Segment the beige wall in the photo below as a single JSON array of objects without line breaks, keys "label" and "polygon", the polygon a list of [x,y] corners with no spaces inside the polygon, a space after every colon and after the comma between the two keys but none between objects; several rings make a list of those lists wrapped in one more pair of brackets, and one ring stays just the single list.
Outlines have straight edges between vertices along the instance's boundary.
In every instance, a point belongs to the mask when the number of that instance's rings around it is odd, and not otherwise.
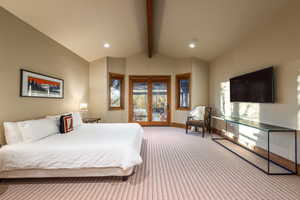
[{"label": "beige wall", "polygon": [[[278,14],[270,24],[266,24],[258,29],[253,31],[251,35],[238,46],[224,55],[220,57],[210,64],[210,96],[210,103],[219,113],[237,116],[244,118],[292,128],[300,128],[299,104],[300,100],[299,95],[300,78],[299,74],[300,70],[300,25],[299,21],[300,17],[300,3],[298,1]],[[272,65],[276,66],[276,103],[272,104],[244,103],[230,103],[229,96],[229,78],[245,73],[254,71]],[[289,158],[293,156],[292,150],[293,146],[291,135],[283,134],[275,134],[271,145],[274,152]],[[256,132],[253,136],[250,135],[251,139],[250,143],[265,147],[265,135]],[[247,132],[245,128],[241,127],[240,129]]]},{"label": "beige wall", "polygon": [[[177,63],[176,60],[159,54],[155,55],[150,59],[148,58],[147,54],[143,53],[142,54],[138,54],[127,58],[126,61],[126,67],[127,65],[126,73],[128,76],[133,75],[169,75],[172,77],[171,84],[171,95],[172,103],[174,102],[174,90],[175,90],[173,77],[176,70]],[[174,110],[175,107],[172,104],[171,108],[171,121],[173,121],[175,117]],[[127,120],[128,118],[128,98],[126,98],[126,104]],[[128,96],[128,81],[126,84],[126,96]]]},{"label": "beige wall", "polygon": [[[176,76],[177,74],[192,73],[192,58],[187,58],[183,59],[176,59],[175,62],[176,62],[173,69],[172,82],[172,122],[179,123],[185,123],[188,115],[190,111],[182,110],[177,110],[176,107]],[[196,93],[194,94],[193,91],[194,86],[193,83],[193,76],[191,76],[192,84],[191,82],[192,92],[192,98],[191,100],[192,108],[194,103],[193,100],[194,95],[196,95],[198,95]]]},{"label": "beige wall", "polygon": [[[2,93],[0,100],[0,132],[1,137],[3,132],[2,122],[7,121],[16,121],[42,117],[48,114],[53,114],[79,110],[79,104],[88,101],[88,63],[79,57],[60,45],[34,29],[0,7],[0,86]],[[19,97],[20,83],[20,70],[21,68],[64,79],[65,83],[65,99],[60,99],[23,98]]]},{"label": "beige wall", "polygon": [[174,94],[173,99],[173,110],[174,108],[173,122],[180,123],[185,123],[186,121],[187,116],[190,111],[176,110],[175,99],[175,78],[176,74],[189,73],[191,73],[191,106],[192,108],[198,105],[208,105],[208,77],[209,79],[208,63],[199,59],[195,58],[188,58],[184,59],[176,59],[176,64],[175,75],[173,78],[173,87],[172,93]]},{"label": "beige wall", "polygon": [[192,95],[193,93],[192,100],[192,107],[199,105],[208,105],[209,101],[208,102],[209,82],[209,68],[207,62],[205,62],[199,59],[192,59]]},{"label": "beige wall", "polygon": [[[128,78],[131,75],[170,75],[172,79],[171,82],[171,122],[185,123],[188,111],[180,111],[175,109],[175,75],[188,72],[192,73],[192,106],[202,104],[208,104],[208,64],[196,58],[182,59],[176,59],[157,54],[153,58],[149,59],[145,53],[141,53],[125,58],[115,58],[109,57],[95,61],[90,63],[90,102],[89,111],[90,115],[97,115],[102,117],[104,122],[128,122],[128,89],[129,85]],[[108,111],[108,72],[120,73],[125,75],[125,110]],[[95,72],[96,69],[102,68],[102,72]]]},{"label": "beige wall", "polygon": [[104,118],[107,108],[108,101],[107,96],[107,58],[102,58],[97,60],[90,63],[89,72],[89,102],[88,113],[90,117],[101,117],[104,121]]},{"label": "beige wall", "polygon": [[[198,59],[194,58],[177,59],[158,54],[153,56],[153,58],[149,59],[146,54],[142,53],[126,58],[126,75],[170,75],[172,80],[171,81],[171,122],[185,123],[187,115],[189,111],[176,110],[175,106],[175,78],[176,74],[188,73],[192,73],[192,106],[200,104],[206,104],[209,102],[207,101],[208,97],[207,88],[205,88],[205,92],[202,93],[202,87],[196,87],[199,82],[204,85],[208,86],[208,64]],[[126,92],[127,97],[128,95],[128,83],[127,81]],[[198,98],[201,92],[205,98]],[[126,106],[128,107],[128,102],[126,102]],[[203,80],[202,77],[207,77]]]}]

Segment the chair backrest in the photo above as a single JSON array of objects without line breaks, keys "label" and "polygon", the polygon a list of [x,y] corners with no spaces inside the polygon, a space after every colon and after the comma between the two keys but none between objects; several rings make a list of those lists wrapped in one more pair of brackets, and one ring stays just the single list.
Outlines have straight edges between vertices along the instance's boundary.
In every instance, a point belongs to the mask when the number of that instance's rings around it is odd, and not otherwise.
[{"label": "chair backrest", "polygon": [[205,124],[210,124],[211,113],[212,109],[210,107],[204,106],[196,106],[196,107],[192,109],[193,110],[189,113],[189,117],[190,117],[194,120],[201,120],[205,122]]},{"label": "chair backrest", "polygon": [[206,111],[205,113],[206,107],[204,106],[195,106],[197,107],[193,108],[189,114],[189,118],[190,117],[194,120],[203,120],[205,119],[205,115]]}]

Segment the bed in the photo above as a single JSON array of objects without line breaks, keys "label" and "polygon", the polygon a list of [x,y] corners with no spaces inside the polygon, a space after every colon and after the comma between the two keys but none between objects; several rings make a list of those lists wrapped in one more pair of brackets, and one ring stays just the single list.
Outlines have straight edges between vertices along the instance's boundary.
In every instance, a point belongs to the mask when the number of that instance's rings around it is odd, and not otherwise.
[{"label": "bed", "polygon": [[57,134],[49,136],[37,141],[29,143],[22,143],[3,146],[0,150],[0,179],[23,178],[35,178],[58,177],[80,177],[103,176],[121,176],[125,181],[134,171],[134,167],[142,163],[142,159],[140,154],[143,137],[143,129],[139,124],[131,123],[123,123],[115,124],[104,123],[100,124],[84,124],[68,134]]}]

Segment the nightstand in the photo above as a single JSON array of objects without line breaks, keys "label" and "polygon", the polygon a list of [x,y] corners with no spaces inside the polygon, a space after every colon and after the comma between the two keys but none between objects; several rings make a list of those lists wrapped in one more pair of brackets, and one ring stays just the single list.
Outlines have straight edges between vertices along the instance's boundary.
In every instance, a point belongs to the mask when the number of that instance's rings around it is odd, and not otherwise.
[{"label": "nightstand", "polygon": [[100,123],[101,122],[101,118],[83,118],[83,122],[86,123]]}]

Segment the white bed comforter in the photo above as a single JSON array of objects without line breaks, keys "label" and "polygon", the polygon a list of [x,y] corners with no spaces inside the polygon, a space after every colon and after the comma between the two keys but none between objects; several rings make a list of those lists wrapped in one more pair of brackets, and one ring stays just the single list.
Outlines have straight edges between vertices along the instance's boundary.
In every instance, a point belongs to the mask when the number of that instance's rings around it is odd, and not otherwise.
[{"label": "white bed comforter", "polygon": [[6,171],[20,169],[53,169],[84,168],[107,167],[119,167],[125,170],[143,162],[140,153],[141,145],[143,137],[143,128],[138,124],[84,124],[69,134],[57,134],[32,143],[26,143],[11,145],[6,145],[0,149],[0,171]]}]

